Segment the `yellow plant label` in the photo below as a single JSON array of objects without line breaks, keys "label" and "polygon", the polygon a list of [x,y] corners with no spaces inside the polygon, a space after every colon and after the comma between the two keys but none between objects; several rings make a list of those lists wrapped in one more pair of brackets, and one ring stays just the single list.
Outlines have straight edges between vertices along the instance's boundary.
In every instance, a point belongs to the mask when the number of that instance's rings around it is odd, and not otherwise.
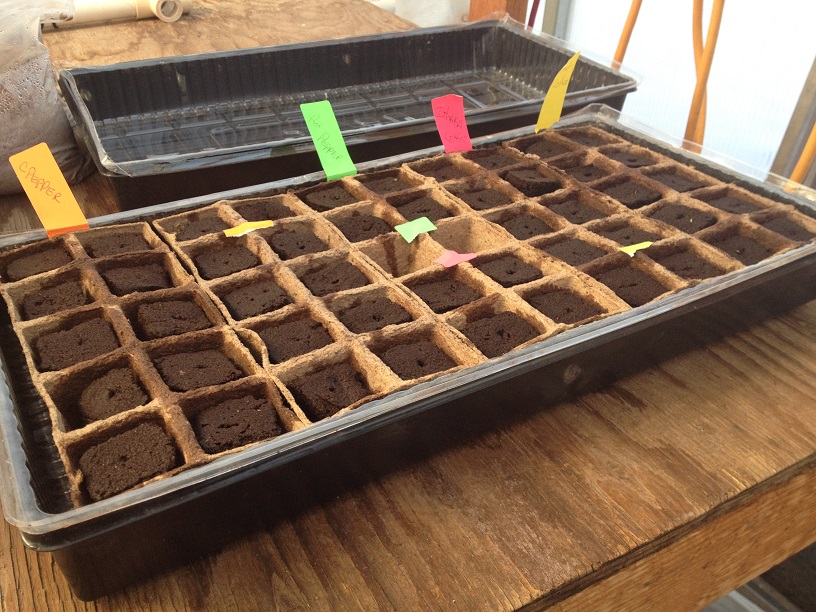
[{"label": "yellow plant label", "polygon": [[557,74],[551,84],[543,101],[535,129],[536,133],[548,128],[558,121],[561,116],[568,86],[575,67],[580,55],[579,51],[570,58]]}]

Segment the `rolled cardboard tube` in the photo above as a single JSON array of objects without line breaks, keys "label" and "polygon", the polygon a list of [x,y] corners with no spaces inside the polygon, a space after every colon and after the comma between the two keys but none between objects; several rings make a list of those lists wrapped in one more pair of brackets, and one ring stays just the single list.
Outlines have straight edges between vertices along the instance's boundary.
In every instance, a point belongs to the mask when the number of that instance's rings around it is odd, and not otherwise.
[{"label": "rolled cardboard tube", "polygon": [[694,142],[695,136],[701,115],[700,111],[710,71],[722,19],[725,0],[714,0],[706,41],[704,45],[697,73],[697,79],[684,138],[689,141]]},{"label": "rolled cardboard tube", "polygon": [[175,22],[184,14],[189,13],[192,7],[192,0],[74,0],[74,14],[72,18],[60,25],[77,25],[131,19],[157,18],[165,22]]},{"label": "rolled cardboard tube", "polygon": [[800,183],[804,180],[816,156],[816,123],[814,125],[801,155],[791,175],[791,180]]},{"label": "rolled cardboard tube", "polygon": [[614,67],[618,67],[623,60],[641,7],[642,0],[632,0],[629,12],[616,49],[614,57]]}]

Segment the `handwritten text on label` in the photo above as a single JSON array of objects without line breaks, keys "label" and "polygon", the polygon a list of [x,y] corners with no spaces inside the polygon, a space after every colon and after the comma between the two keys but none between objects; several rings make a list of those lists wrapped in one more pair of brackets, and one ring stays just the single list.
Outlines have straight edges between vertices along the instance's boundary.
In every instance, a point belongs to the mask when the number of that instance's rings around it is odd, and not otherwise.
[{"label": "handwritten text on label", "polygon": [[316,145],[322,149],[324,153],[330,156],[335,160],[341,160],[344,158],[344,154],[331,144],[331,135],[323,133],[317,138]]},{"label": "handwritten text on label", "polygon": [[43,142],[9,157],[9,162],[49,237],[64,233],[88,228],[88,223],[56,161],[46,143]]},{"label": "handwritten text on label", "polygon": [[38,174],[36,167],[29,165],[27,161],[23,160],[18,166],[18,170],[25,179],[34,185],[34,189],[46,195],[57,203],[61,203],[60,199],[62,195],[56,188],[52,186],[51,182]]},{"label": "handwritten text on label", "polygon": [[569,83],[576,65],[579,59],[580,51],[573,55],[559,71],[553,80],[546,94],[541,107],[535,129],[536,133],[548,128],[559,120],[561,116]]},{"label": "handwritten text on label", "polygon": [[472,149],[472,145],[464,113],[463,97],[453,94],[433,98],[431,102],[435,122],[446,153],[451,153],[457,151],[468,151]]},{"label": "handwritten text on label", "polygon": [[332,180],[358,173],[350,157],[331,104],[327,99],[316,102],[302,104],[300,108],[321,163],[328,179]]}]

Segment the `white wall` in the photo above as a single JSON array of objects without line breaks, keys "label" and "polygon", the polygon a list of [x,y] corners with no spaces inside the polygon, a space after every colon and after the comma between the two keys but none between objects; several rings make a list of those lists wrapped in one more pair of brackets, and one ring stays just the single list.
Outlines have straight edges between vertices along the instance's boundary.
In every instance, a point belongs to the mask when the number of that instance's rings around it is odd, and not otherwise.
[{"label": "white wall", "polygon": [[470,5],[470,0],[393,0],[395,14],[416,24],[421,27],[429,27],[461,24],[467,21]]},{"label": "white wall", "polygon": [[[816,0],[730,0],[726,3],[709,82],[705,146],[765,171],[771,166],[816,53]],[[691,34],[692,0],[644,0],[623,65],[643,79],[638,90],[627,98],[624,113],[652,127],[677,137],[683,136],[696,80]],[[561,0],[571,11],[566,38],[572,46],[602,58],[612,58],[632,0]],[[469,7],[469,0],[374,0],[419,25],[428,26],[458,23]],[[540,29],[546,0],[541,0],[535,27]],[[705,0],[704,15],[710,14],[712,0]],[[703,25],[704,38],[708,27],[707,17]]]},{"label": "white wall", "polygon": [[[816,53],[816,3],[812,0],[729,0],[726,4],[708,86],[708,108],[705,146],[763,170],[770,168]],[[683,137],[696,79],[695,75],[691,32],[692,4],[690,0],[644,0],[623,64],[643,78],[637,92],[628,96],[623,112],[639,121],[667,133]],[[631,2],[627,0],[572,0],[572,14],[567,39],[574,47],[608,58],[613,57]],[[710,14],[712,1],[706,0],[704,14]],[[705,37],[708,25],[707,18],[703,24]]]}]

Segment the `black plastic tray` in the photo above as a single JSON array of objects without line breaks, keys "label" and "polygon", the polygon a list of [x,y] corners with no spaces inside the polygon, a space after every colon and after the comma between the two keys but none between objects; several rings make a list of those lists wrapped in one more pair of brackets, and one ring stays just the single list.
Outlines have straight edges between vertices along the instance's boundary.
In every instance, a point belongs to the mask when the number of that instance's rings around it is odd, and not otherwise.
[{"label": "black plastic tray", "polygon": [[[816,297],[816,245],[813,241],[756,264],[670,295],[655,302],[572,329],[528,347],[365,404],[360,408],[98,503],[64,510],[53,507],[48,495],[59,476],[55,458],[49,456],[50,421],[41,401],[34,397],[14,350],[14,335],[7,332],[2,336],[4,379],[0,379],[0,492],[7,520],[18,528],[27,544],[38,551],[51,551],[78,596],[89,599],[149,574],[218,547],[258,525],[258,516],[272,517],[298,510],[362,479],[384,473],[399,459],[419,460],[438,449],[578,393],[601,386],[630,373]],[[769,184],[694,155],[629,126],[608,109],[593,108],[561,122],[562,126],[595,125],[690,165],[711,176],[737,184],[763,196],[794,206],[809,216],[816,216],[816,205]],[[262,186],[95,219],[92,226],[152,218],[214,202],[226,196],[243,197],[266,194],[320,181],[318,174]],[[441,152],[439,148],[362,165],[365,172]],[[1,249],[44,237],[39,231],[0,241]],[[482,138],[479,145],[529,134],[531,129]],[[296,489],[299,495],[279,495]]]},{"label": "black plastic tray", "polygon": [[[493,21],[452,28],[419,29],[406,32],[127,63],[101,67],[61,70],[59,83],[75,121],[78,138],[90,152],[100,172],[109,179],[124,210],[320,171],[320,166],[299,108],[301,103],[330,99],[353,160],[357,163],[439,145],[429,101],[451,92],[462,95],[472,137],[534,124],[544,96],[554,76],[572,54],[560,41],[530,33],[508,21]],[[568,113],[596,101],[621,110],[626,95],[636,89],[636,79],[582,56],[572,77],[563,109]]]}]

